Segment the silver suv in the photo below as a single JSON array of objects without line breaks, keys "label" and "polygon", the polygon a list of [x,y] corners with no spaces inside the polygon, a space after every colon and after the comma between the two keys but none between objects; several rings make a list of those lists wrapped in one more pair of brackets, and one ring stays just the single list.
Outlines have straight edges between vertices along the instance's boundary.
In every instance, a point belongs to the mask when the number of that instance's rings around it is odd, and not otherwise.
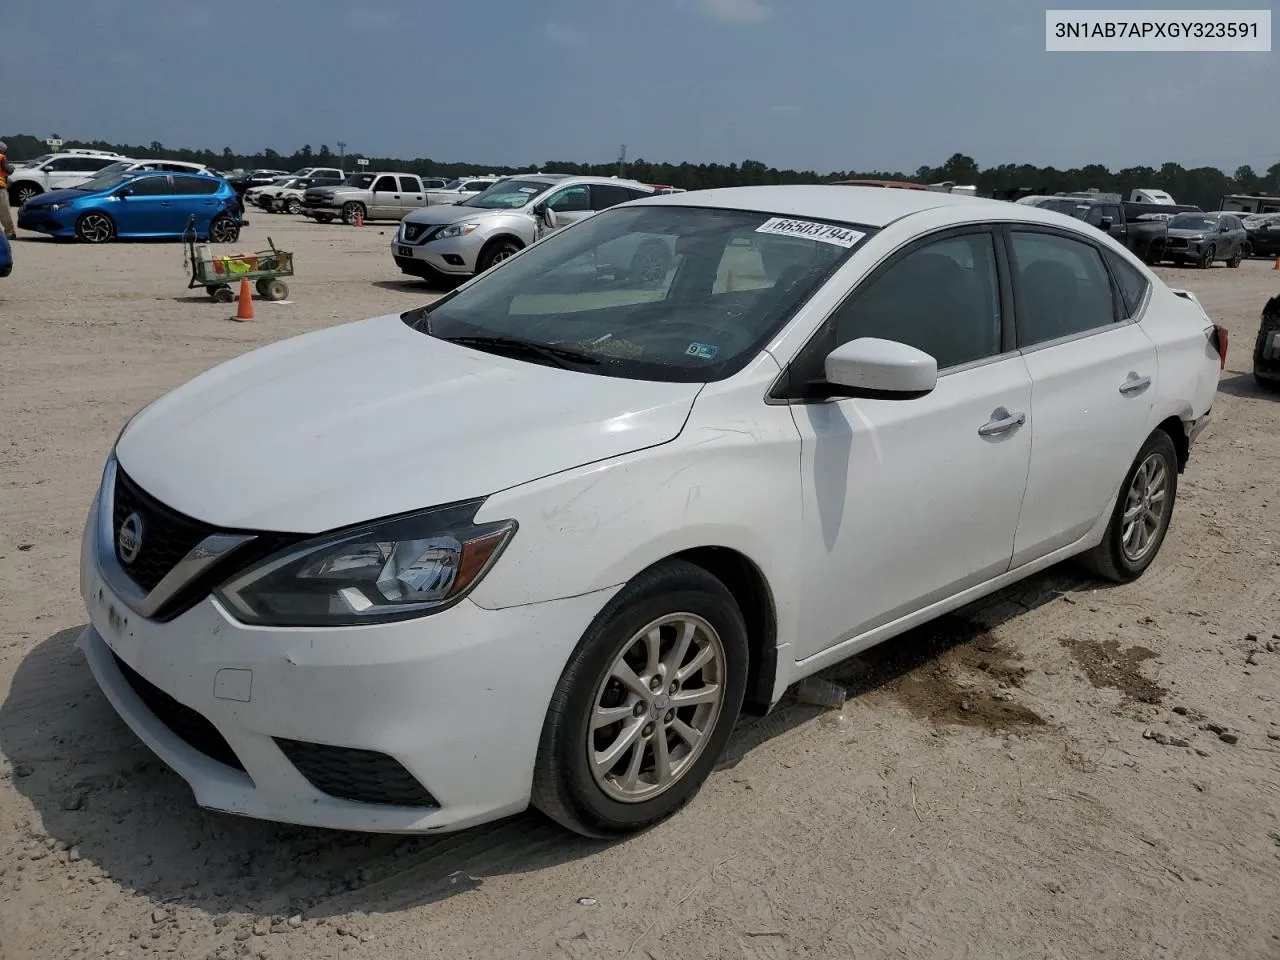
[{"label": "silver suv", "polygon": [[351,174],[341,184],[308,188],[303,196],[301,214],[325,224],[339,217],[346,223],[354,223],[358,213],[363,221],[392,219],[398,220],[411,210],[425,206],[427,200],[421,179],[417,175],[388,172]]},{"label": "silver suv", "polygon": [[[588,217],[597,211],[655,193],[655,187],[630,180],[557,174],[532,174],[507,177],[484,191],[457,204],[431,205],[407,214],[391,244],[393,259],[402,272],[431,281],[445,277],[465,278],[485,270],[531,244],[546,233]],[[629,262],[617,268],[630,272],[634,266]],[[644,267],[638,263],[633,268],[642,272]]]}]

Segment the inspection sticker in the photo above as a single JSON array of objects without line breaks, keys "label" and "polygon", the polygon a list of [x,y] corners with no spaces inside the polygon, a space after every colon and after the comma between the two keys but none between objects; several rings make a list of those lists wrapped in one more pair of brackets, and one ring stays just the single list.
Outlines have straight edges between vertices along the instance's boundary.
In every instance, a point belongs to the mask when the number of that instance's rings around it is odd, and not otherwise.
[{"label": "inspection sticker", "polygon": [[809,221],[774,217],[757,228],[754,232],[816,240],[848,248],[853,246],[864,237],[864,233],[846,228],[824,223]]},{"label": "inspection sticker", "polygon": [[686,351],[687,356],[695,357],[702,359],[710,360],[714,358],[718,352],[718,346],[703,343],[693,342],[688,347]]}]

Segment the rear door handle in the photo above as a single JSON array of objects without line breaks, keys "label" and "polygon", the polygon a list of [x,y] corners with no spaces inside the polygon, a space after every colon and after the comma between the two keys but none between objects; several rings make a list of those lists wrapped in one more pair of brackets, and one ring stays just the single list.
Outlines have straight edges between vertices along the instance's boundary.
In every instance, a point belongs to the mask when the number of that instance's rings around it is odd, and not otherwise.
[{"label": "rear door handle", "polygon": [[984,437],[997,436],[1005,434],[1026,422],[1026,416],[1024,412],[1011,413],[1003,407],[999,407],[993,412],[990,420],[978,428],[978,434]]},{"label": "rear door handle", "polygon": [[1151,378],[1146,376],[1139,376],[1131,372],[1129,376],[1119,388],[1120,393],[1127,396],[1139,394],[1151,385]]}]

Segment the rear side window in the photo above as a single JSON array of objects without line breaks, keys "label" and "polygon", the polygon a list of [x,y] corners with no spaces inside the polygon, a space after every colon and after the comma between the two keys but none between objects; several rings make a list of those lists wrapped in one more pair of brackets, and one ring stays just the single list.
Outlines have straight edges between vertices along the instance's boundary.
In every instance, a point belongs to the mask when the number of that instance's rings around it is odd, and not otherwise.
[{"label": "rear side window", "polygon": [[591,209],[598,211],[633,199],[631,191],[619,186],[599,184],[591,185]]},{"label": "rear side window", "polygon": [[417,178],[410,176],[402,176],[399,178],[400,184],[400,188],[402,192],[416,193],[422,191]]},{"label": "rear side window", "polygon": [[1090,244],[1053,234],[1015,231],[1011,235],[1015,279],[1022,297],[1018,317],[1018,346],[1026,347],[1104,327],[1116,322],[1116,303],[1110,278],[1099,250]]},{"label": "rear side window", "polygon": [[1126,319],[1134,316],[1140,307],[1150,285],[1146,277],[1133,266],[1114,253],[1107,252],[1107,260],[1117,284],[1120,294]]},{"label": "rear side window", "polygon": [[217,181],[189,175],[173,177],[176,193],[186,195],[206,195],[215,193],[219,187]]}]

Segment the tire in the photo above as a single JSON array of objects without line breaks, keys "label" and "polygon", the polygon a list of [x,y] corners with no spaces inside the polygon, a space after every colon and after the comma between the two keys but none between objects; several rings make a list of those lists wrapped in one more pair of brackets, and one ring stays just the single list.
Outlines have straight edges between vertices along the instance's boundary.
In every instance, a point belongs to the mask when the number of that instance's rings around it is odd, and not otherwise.
[{"label": "tire", "polygon": [[1244,253],[1243,248],[1238,248],[1235,254],[1231,258],[1226,261],[1226,267],[1233,268],[1239,268],[1244,257]]},{"label": "tire", "polygon": [[[1163,429],[1157,429],[1145,441],[1124,479],[1112,516],[1102,540],[1097,546],[1080,557],[1081,564],[1100,577],[1118,583],[1131,582],[1141,576],[1157,556],[1171,521],[1177,493],[1177,454],[1172,439]],[[1146,474],[1151,486],[1155,485],[1149,471],[1153,463],[1163,474],[1163,497],[1160,501],[1162,511],[1153,529],[1147,529],[1147,538],[1140,551],[1127,549],[1125,515],[1135,497],[1141,505],[1143,481],[1139,474]],[[1149,516],[1151,500],[1147,500],[1138,513],[1138,517]]]},{"label": "tire", "polygon": [[240,227],[229,217],[224,214],[220,214],[211,220],[208,233],[210,242],[215,243],[235,243],[239,240]]},{"label": "tire", "polygon": [[281,301],[287,299],[288,295],[288,287],[284,282],[278,279],[272,279],[267,281],[263,295],[267,300],[274,301]]},{"label": "tire", "polygon": [[367,220],[367,212],[363,204],[353,201],[344,204],[342,208],[342,218],[343,222],[350,225],[355,223],[356,219],[356,214],[360,213],[362,220]]},{"label": "tire", "polygon": [[1150,266],[1157,266],[1163,261],[1163,248],[1160,246],[1154,246],[1143,259],[1146,264]]},{"label": "tire", "polygon": [[[735,726],[745,693],[748,653],[746,627],[740,610],[724,584],[700,567],[670,559],[637,576],[597,615],[569,659],[551,701],[543,727],[534,771],[531,799],[534,806],[562,826],[585,837],[606,838],[638,832],[670,817],[692,800],[716,764]],[[709,662],[684,678],[700,680],[691,697],[708,685],[715,685],[722,695],[718,703],[672,707],[668,698],[684,692],[669,682],[683,625],[689,625],[690,640],[681,661],[686,669],[710,650]],[[640,688],[628,688],[611,675],[628,651]],[[593,769],[591,754],[624,743],[610,768]],[[601,702],[605,709],[620,710],[618,719],[593,731],[590,726],[593,713]],[[671,779],[665,786],[656,780],[658,742],[666,746]],[[659,667],[651,674],[647,637],[656,630],[661,642]],[[678,732],[681,726],[703,732],[695,748]],[[656,680],[657,694],[648,692]]]},{"label": "tire", "polygon": [[229,285],[223,285],[213,288],[212,295],[217,302],[222,303],[230,303],[237,298]]},{"label": "tire", "polygon": [[259,296],[266,298],[268,295],[268,280],[264,278],[262,279],[258,279],[255,283],[255,288]]},{"label": "tire", "polygon": [[628,281],[631,285],[644,289],[654,289],[660,286],[666,277],[671,265],[670,252],[665,244],[660,241],[650,240],[641,244],[632,259],[628,273]]},{"label": "tire", "polygon": [[1208,269],[1212,266],[1216,252],[1216,248],[1210,244],[1203,252],[1196,262],[1196,266],[1201,269]]},{"label": "tire", "polygon": [[477,263],[477,273],[485,272],[496,264],[513,256],[521,250],[522,246],[513,240],[503,238],[492,242],[483,249]]},{"label": "tire", "polygon": [[89,211],[78,218],[75,225],[75,231],[77,238],[83,242],[99,244],[108,242],[115,238],[116,232],[114,223],[110,216],[100,211]]},{"label": "tire", "polygon": [[302,209],[301,201],[297,198],[289,198],[285,203],[285,212],[291,215],[297,215]]},{"label": "tire", "polygon": [[15,186],[10,189],[10,194],[11,204],[16,207],[20,208],[28,201],[34,197],[40,195],[43,191],[39,186],[27,183],[23,183]]}]

